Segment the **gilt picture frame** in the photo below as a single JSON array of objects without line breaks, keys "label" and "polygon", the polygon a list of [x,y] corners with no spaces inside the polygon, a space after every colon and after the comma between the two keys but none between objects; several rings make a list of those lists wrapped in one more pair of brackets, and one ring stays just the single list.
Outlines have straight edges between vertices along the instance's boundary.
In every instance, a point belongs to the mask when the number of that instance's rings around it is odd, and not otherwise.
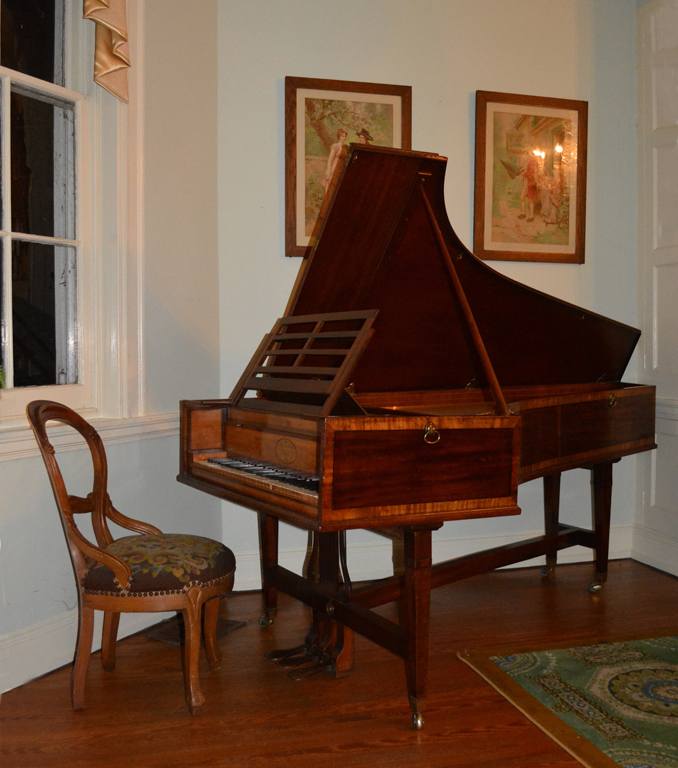
[{"label": "gilt picture frame", "polygon": [[351,143],[363,143],[411,150],[412,90],[409,86],[295,77],[285,77],[285,255],[291,257],[302,257],[310,252],[322,215],[326,209],[341,169],[344,157]]},{"label": "gilt picture frame", "polygon": [[585,255],[586,180],[588,103],[583,101],[482,91],[476,91],[474,227],[474,254],[486,260],[573,263],[583,264]]}]

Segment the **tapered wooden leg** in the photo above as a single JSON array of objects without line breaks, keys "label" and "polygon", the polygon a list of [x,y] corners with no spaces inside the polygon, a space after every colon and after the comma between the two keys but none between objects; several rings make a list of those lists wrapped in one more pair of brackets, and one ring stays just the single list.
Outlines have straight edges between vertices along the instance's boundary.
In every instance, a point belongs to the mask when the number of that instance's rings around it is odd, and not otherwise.
[{"label": "tapered wooden leg", "polygon": [[[559,528],[559,514],[561,474],[557,473],[543,477],[545,532],[546,536],[554,536],[558,534]],[[542,575],[546,576],[556,567],[557,561],[557,549],[548,549],[546,555],[546,564],[542,571]]]},{"label": "tapered wooden leg", "polygon": [[188,590],[186,607],[182,612],[184,619],[185,638],[184,653],[184,668],[185,694],[188,707],[191,714],[195,714],[198,709],[204,702],[204,696],[200,689],[198,669],[201,631],[201,591],[199,587],[193,587]]},{"label": "tapered wooden leg", "polygon": [[404,528],[404,550],[405,584],[403,604],[403,615],[407,640],[407,656],[405,660],[406,675],[410,705],[413,712],[413,724],[417,730],[423,726],[423,713],[425,706],[427,683],[430,610],[431,568],[431,529],[420,530]]},{"label": "tapered wooden leg", "polygon": [[74,710],[82,709],[84,702],[84,686],[91,650],[93,636],[94,610],[83,606],[81,601],[79,608],[79,620],[75,656],[71,679],[71,688],[72,706]]},{"label": "tapered wooden leg", "polygon": [[279,530],[278,519],[260,512],[259,517],[260,556],[262,575],[262,590],[264,602],[264,615],[259,622],[261,627],[267,627],[273,622],[277,614],[278,598],[277,590],[269,584],[268,567],[278,565],[278,542]]},{"label": "tapered wooden leg", "polygon": [[102,641],[102,665],[106,671],[114,671],[116,660],[115,656],[116,652],[116,643],[120,617],[120,613],[107,611],[104,614]]},{"label": "tapered wooden leg", "polygon": [[594,466],[592,470],[592,484],[593,508],[596,561],[596,575],[594,581],[590,584],[589,589],[594,592],[600,590],[607,579],[609,547],[612,486],[612,462],[605,462]]},{"label": "tapered wooden leg", "polygon": [[217,627],[219,612],[219,597],[209,600],[204,606],[203,633],[207,659],[211,669],[214,671],[220,668],[221,654],[217,641]]}]

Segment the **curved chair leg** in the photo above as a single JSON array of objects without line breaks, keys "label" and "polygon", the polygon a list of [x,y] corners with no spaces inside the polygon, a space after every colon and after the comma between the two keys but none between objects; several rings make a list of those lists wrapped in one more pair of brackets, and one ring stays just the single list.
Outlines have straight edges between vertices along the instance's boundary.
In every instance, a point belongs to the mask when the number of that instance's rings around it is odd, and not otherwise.
[{"label": "curved chair leg", "polygon": [[86,674],[92,646],[94,618],[94,610],[80,605],[79,614],[78,636],[76,646],[76,650],[71,679],[71,691],[72,705],[74,710],[82,709],[84,701],[84,689]]},{"label": "curved chair leg", "polygon": [[207,659],[212,671],[216,671],[220,667],[221,653],[216,639],[220,599],[216,597],[204,604],[204,640]]},{"label": "curved chair leg", "polygon": [[186,608],[182,610],[185,634],[184,663],[185,694],[188,707],[191,714],[195,714],[198,709],[204,702],[204,696],[200,689],[198,669],[201,633],[202,596],[200,587],[193,587],[188,590]]},{"label": "curved chair leg", "polygon": [[120,618],[120,613],[116,612],[104,611],[102,643],[102,665],[106,671],[114,671],[116,660],[115,656],[117,635]]}]

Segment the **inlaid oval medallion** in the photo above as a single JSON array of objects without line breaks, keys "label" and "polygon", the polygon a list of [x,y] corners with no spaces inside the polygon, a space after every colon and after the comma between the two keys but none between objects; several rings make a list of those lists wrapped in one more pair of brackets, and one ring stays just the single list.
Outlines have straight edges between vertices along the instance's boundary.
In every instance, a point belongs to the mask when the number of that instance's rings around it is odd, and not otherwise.
[{"label": "inlaid oval medallion", "polygon": [[294,463],[297,457],[297,451],[296,447],[292,441],[286,438],[281,438],[276,445],[276,454],[279,460],[285,464],[290,465]]}]

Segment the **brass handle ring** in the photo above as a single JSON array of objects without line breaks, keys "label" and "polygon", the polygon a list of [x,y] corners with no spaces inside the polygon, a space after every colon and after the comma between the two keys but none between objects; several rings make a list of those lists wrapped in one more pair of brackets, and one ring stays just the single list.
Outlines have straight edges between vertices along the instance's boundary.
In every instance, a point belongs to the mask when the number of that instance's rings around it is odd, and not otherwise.
[{"label": "brass handle ring", "polygon": [[432,445],[437,443],[440,439],[440,434],[437,430],[432,422],[428,422],[425,427],[423,438],[426,443]]},{"label": "brass handle ring", "polygon": [[610,408],[613,408],[617,403],[617,399],[615,395],[613,394],[609,394],[608,399],[608,404]]}]

